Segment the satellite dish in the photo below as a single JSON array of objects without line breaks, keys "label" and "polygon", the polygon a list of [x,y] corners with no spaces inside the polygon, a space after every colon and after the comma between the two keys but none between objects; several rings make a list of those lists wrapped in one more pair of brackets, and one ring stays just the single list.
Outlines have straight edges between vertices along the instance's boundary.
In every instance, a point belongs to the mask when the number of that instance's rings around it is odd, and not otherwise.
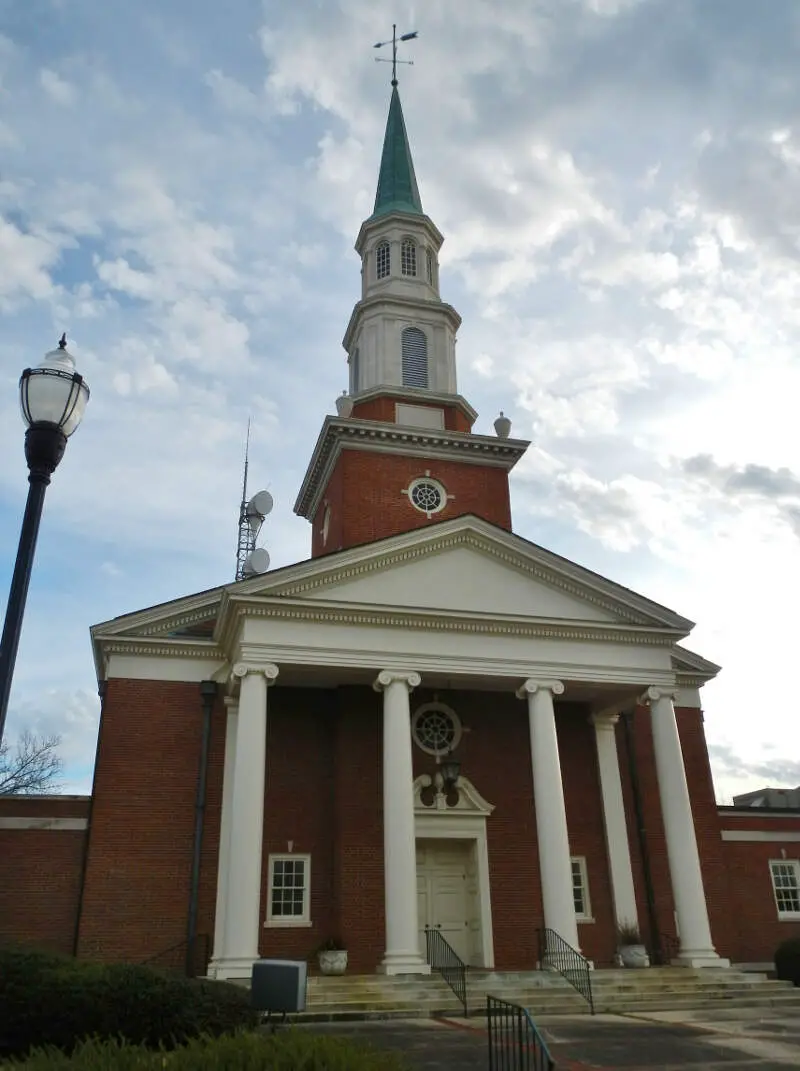
[{"label": "satellite dish", "polygon": [[270,563],[270,557],[268,552],[262,548],[255,548],[247,558],[243,567],[243,572],[246,577],[250,577],[262,574],[268,571]]},{"label": "satellite dish", "polygon": [[254,540],[258,535],[265,518],[271,511],[273,507],[273,499],[270,493],[266,491],[261,491],[251,498],[246,507],[246,518]]},{"label": "satellite dish", "polygon": [[247,514],[249,518],[252,515],[258,516],[263,519],[272,511],[274,505],[272,496],[269,492],[264,490],[257,493],[249,502],[247,506]]}]

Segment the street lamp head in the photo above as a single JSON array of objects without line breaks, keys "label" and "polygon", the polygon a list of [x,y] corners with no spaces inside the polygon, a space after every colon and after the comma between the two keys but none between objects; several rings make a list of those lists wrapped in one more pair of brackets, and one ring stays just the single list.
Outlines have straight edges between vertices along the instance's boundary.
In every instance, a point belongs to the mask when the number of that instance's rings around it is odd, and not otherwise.
[{"label": "street lamp head", "polygon": [[38,367],[25,369],[20,379],[20,401],[23,420],[28,428],[46,426],[57,429],[66,439],[76,430],[82,419],[89,397],[89,387],[81,375],[77,373],[73,356],[66,350],[66,336],[62,335],[58,348],[46,354],[44,361]]}]

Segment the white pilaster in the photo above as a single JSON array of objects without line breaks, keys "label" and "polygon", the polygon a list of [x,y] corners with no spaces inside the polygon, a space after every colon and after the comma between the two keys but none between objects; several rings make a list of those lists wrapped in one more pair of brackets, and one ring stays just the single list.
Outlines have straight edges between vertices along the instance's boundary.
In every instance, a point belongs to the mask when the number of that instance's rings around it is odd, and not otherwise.
[{"label": "white pilaster", "polygon": [[409,692],[421,682],[420,674],[382,671],[373,685],[375,689],[383,692],[383,779],[386,951],[380,968],[388,975],[430,973],[430,968],[419,950],[414,799]]},{"label": "white pilaster", "polygon": [[215,977],[219,960],[224,959],[225,918],[227,906],[228,876],[230,861],[230,842],[234,772],[236,745],[238,706],[238,700],[229,696],[225,698],[227,712],[224,758],[222,799],[219,844],[217,889],[213,954],[208,973]]},{"label": "white pilaster", "polygon": [[527,698],[528,705],[534,797],[545,927],[553,930],[574,949],[579,950],[578,932],[574,906],[573,887],[567,824],[553,701],[553,697],[564,693],[563,682],[555,680],[543,681],[528,679],[517,692],[518,698]]},{"label": "white pilaster", "polygon": [[691,805],[673,701],[674,692],[650,686],[642,699],[650,705],[655,759],[672,886],[680,936],[680,951],[676,962],[691,967],[727,967],[730,961],[720,958],[713,947]]},{"label": "white pilaster", "polygon": [[225,905],[223,952],[216,965],[216,978],[250,978],[253,962],[257,959],[261,924],[261,890],[263,823],[266,763],[267,688],[278,676],[278,667],[271,664],[238,663],[233,668],[233,675],[241,679],[231,797],[231,817],[228,853],[228,877]]},{"label": "white pilaster", "polygon": [[594,727],[595,733],[609,868],[616,923],[620,926],[625,925],[638,927],[638,917],[622,788],[615,732],[619,714],[602,712],[591,715],[590,720]]}]

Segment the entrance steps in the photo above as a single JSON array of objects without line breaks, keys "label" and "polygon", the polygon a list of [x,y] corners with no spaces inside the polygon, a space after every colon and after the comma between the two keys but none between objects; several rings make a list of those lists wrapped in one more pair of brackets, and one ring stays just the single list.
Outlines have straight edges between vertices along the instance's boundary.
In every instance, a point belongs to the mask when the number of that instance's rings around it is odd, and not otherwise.
[{"label": "entrance steps", "polygon": [[[656,967],[640,970],[593,970],[592,985],[596,1012],[623,1014],[642,1014],[665,1011],[707,1011],[717,1017],[769,1010],[800,1014],[800,991],[789,983],[766,979],[765,975],[726,969],[702,969]],[[296,1018],[303,1021],[324,1021],[356,1019],[422,1018],[443,1015],[462,1016],[461,1006],[440,976],[313,976],[308,979],[307,1010]],[[588,1003],[559,975],[550,971],[510,972],[469,969],[467,977],[467,996],[470,1015],[482,1015],[489,995],[525,1006],[534,1017],[589,1014]]]}]

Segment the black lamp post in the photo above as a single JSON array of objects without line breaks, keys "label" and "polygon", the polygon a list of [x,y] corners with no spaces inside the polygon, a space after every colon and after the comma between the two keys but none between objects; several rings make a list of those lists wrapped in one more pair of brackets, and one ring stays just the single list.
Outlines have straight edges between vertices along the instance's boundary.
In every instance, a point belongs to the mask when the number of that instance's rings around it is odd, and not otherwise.
[{"label": "black lamp post", "polygon": [[89,396],[89,387],[76,371],[74,360],[66,348],[66,336],[63,335],[56,350],[49,352],[38,367],[24,369],[19,384],[22,416],[27,428],[25,439],[25,455],[29,470],[29,487],[0,646],[0,744],[2,742],[14,668],[46,488],[65,451],[67,439],[80,424]]}]

